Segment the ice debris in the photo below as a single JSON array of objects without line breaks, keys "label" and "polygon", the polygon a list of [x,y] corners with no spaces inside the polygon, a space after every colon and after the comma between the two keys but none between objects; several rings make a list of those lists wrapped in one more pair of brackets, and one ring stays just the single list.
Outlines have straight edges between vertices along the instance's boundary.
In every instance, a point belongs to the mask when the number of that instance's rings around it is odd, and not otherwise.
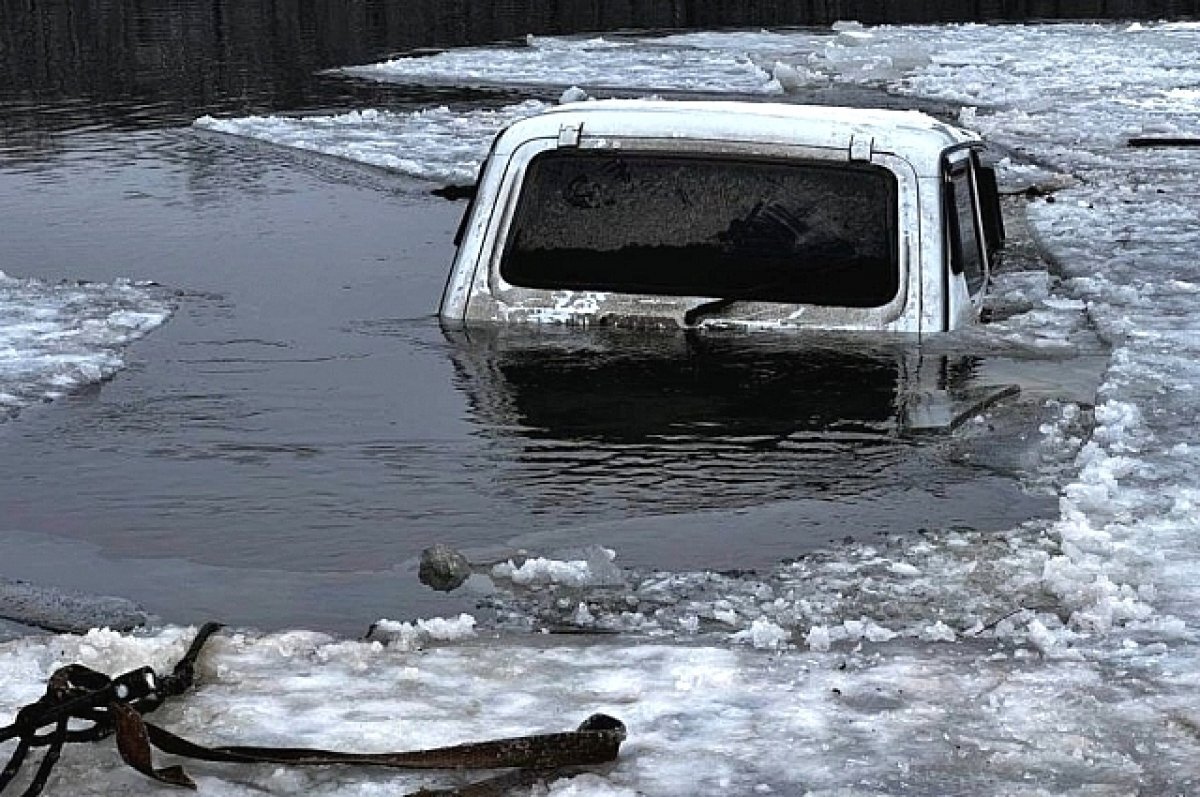
[{"label": "ice debris", "polygon": [[583,553],[583,558],[563,561],[541,557],[530,558],[517,565],[512,559],[496,565],[492,569],[493,578],[525,586],[544,584],[557,584],[573,587],[610,586],[623,583],[621,569],[612,563],[617,553],[613,550],[590,545]]},{"label": "ice debris", "polygon": [[380,619],[372,625],[367,635],[368,640],[381,642],[401,650],[416,650],[424,648],[431,642],[450,642],[462,640],[475,635],[476,619],[470,614],[463,613],[454,618],[434,618],[400,622],[384,619]]},{"label": "ice debris", "polygon": [[21,580],[0,577],[0,617],[42,629],[61,632],[83,633],[93,628],[104,627],[120,631],[126,631],[146,625],[153,619],[147,611],[132,601],[121,597],[92,594],[40,585]]}]

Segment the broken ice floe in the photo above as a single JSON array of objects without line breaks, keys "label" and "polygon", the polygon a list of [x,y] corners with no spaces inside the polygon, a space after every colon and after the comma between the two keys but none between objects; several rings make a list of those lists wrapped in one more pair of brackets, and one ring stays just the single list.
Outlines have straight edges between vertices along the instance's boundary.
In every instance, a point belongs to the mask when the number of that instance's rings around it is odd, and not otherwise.
[{"label": "broken ice floe", "polygon": [[154,618],[136,603],[121,597],[91,594],[40,585],[21,580],[0,577],[0,618],[51,631],[82,633],[92,628],[103,627],[124,631],[146,625]]},{"label": "broken ice floe", "polygon": [[[1041,572],[1058,550],[1043,524],[1034,523],[1005,534],[985,534],[963,530],[930,531],[915,539],[894,537],[877,546],[853,544],[782,564],[767,573],[665,572],[617,568],[614,560],[595,573],[584,560],[529,559],[521,567],[509,562],[492,568],[497,589],[482,599],[482,605],[494,612],[501,629],[570,629],[643,634],[680,640],[721,639],[760,648],[779,649],[803,643],[814,650],[825,651],[840,644],[883,643],[899,636],[926,642],[953,642],[962,635],[1006,638],[1018,645],[1027,643],[1032,621],[1040,628],[1097,630],[1049,591]],[[1090,579],[1086,576],[1078,588],[1086,589]],[[1094,607],[1076,603],[1082,613]]]},{"label": "broken ice floe", "polygon": [[288,116],[255,116],[227,119],[204,116],[193,123],[199,129],[254,139],[282,146],[341,158],[399,172],[413,177],[457,184],[472,183],[493,138],[502,128],[517,120],[545,110],[549,105],[536,99],[498,108],[453,110],[445,106],[406,112],[369,109],[333,115]]},{"label": "broken ice floe", "polygon": [[165,322],[172,312],[172,303],[161,289],[123,280],[110,283],[52,283],[9,276],[0,271],[0,418],[31,404],[60,398],[73,390],[108,379],[125,365],[123,348]]},{"label": "broken ice floe", "polygon": [[576,86],[586,90],[611,89],[654,91],[742,91],[752,93],[778,93],[778,84],[772,83],[770,74],[742,52],[677,45],[668,40],[650,44],[606,38],[581,39],[530,37],[525,47],[457,49],[422,57],[407,57],[335,70],[338,74],[383,82],[462,85]]}]

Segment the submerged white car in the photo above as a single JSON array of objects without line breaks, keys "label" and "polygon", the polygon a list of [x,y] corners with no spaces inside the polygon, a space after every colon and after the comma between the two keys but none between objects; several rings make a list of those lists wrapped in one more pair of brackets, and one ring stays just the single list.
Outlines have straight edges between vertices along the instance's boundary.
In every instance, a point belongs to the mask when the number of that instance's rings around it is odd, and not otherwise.
[{"label": "submerged white car", "polygon": [[792,328],[932,333],[974,323],[1003,231],[993,172],[980,164],[981,138],[918,112],[757,103],[631,100],[574,103],[516,123],[497,136],[457,235],[458,252],[439,308],[444,324],[543,323],[614,326]]}]

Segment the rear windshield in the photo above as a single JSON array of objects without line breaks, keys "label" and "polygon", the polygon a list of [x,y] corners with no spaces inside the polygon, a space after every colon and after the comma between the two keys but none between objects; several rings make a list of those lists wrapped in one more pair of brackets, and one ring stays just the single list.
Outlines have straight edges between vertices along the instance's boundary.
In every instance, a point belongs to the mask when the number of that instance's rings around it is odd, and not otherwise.
[{"label": "rear windshield", "polygon": [[893,300],[899,288],[896,180],[887,169],[863,164],[786,163],[600,151],[559,150],[542,153],[530,162],[500,271],[507,283],[520,287],[723,298],[853,307],[879,307]]}]

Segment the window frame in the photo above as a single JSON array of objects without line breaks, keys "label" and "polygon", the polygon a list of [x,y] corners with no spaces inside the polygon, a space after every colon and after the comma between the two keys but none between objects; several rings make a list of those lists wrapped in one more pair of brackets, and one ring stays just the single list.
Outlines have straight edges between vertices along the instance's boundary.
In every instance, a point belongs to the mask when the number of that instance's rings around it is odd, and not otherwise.
[{"label": "window frame", "polygon": [[[501,254],[498,243],[506,239],[515,209],[515,196],[522,183],[525,165],[539,152],[559,147],[559,136],[538,135],[500,143],[481,184],[480,200],[457,258],[446,294],[452,316],[492,322],[577,325],[630,323],[652,327],[687,326],[685,315],[705,297],[659,297],[524,289],[507,284],[498,273]],[[732,309],[704,317],[704,325],[742,328],[815,328],[825,330],[919,332],[930,327],[924,317],[925,280],[935,276],[924,259],[921,229],[925,229],[922,177],[913,161],[894,153],[876,150],[868,161],[891,171],[900,184],[900,200],[897,212],[902,239],[900,254],[900,291],[892,303],[882,308],[826,308],[793,304],[737,302]],[[846,163],[850,156],[845,144],[814,145],[722,138],[593,134],[580,137],[579,148],[642,150],[662,152],[694,151],[711,156],[719,154]]]},{"label": "window frame", "polygon": [[[944,161],[942,170],[943,190],[942,195],[943,215],[945,219],[945,264],[948,275],[962,276],[972,302],[977,301],[985,291],[990,279],[990,267],[987,237],[982,218],[973,153],[968,152],[960,159],[951,160],[948,156]],[[974,273],[966,267],[961,209],[957,201],[960,186],[967,189],[966,197],[969,201],[975,252],[979,266],[978,271]],[[947,289],[947,299],[950,293]]]},{"label": "window frame", "polygon": [[[729,302],[809,306],[843,311],[876,310],[890,306],[906,291],[906,238],[903,228],[900,181],[892,169],[867,161],[834,161],[828,158],[806,159],[773,157],[757,153],[743,154],[622,149],[610,154],[632,159],[643,158],[663,163],[691,161],[706,164],[724,160],[732,165],[771,166],[801,170],[809,168],[826,172],[855,171],[871,179],[881,179],[891,225],[885,242],[890,273],[887,288],[891,293],[882,301],[871,303],[838,303],[834,301],[799,300],[795,297],[775,299],[749,288],[742,297],[736,292],[687,292],[687,288],[698,286],[685,284],[677,291],[667,285],[654,289],[642,289],[640,285],[624,289],[618,284],[606,284],[599,278],[591,285],[570,284],[570,279],[559,285],[535,279],[520,281],[507,266],[519,231],[518,226],[532,187],[530,173],[542,159],[570,158],[583,153],[598,161],[604,159],[598,148],[549,148],[536,152],[523,163],[518,188],[500,238],[495,272],[499,281],[508,288],[531,291],[564,291],[660,297],[666,299],[712,298]],[[802,286],[793,286],[792,291],[802,291]]]}]

